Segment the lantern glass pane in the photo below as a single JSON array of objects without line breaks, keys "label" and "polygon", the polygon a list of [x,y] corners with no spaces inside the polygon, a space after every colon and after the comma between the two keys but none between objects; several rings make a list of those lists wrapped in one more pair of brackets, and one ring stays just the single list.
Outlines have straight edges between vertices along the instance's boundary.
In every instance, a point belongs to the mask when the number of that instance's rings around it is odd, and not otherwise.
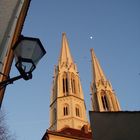
[{"label": "lantern glass pane", "polygon": [[36,38],[24,37],[23,38],[22,37],[20,41],[19,39],[19,43],[18,41],[16,45],[15,43],[14,49],[13,47],[15,57],[16,65],[17,68],[21,74],[26,75],[26,73],[32,73],[32,72],[36,67],[36,66],[40,59],[44,56],[46,52],[43,47],[39,39]]},{"label": "lantern glass pane", "polygon": [[45,53],[44,51],[38,42],[34,40],[22,40],[15,49],[14,54],[15,52],[15,57],[16,61],[18,61],[17,58],[19,57],[29,59],[31,59],[35,65],[36,65],[43,56]]}]

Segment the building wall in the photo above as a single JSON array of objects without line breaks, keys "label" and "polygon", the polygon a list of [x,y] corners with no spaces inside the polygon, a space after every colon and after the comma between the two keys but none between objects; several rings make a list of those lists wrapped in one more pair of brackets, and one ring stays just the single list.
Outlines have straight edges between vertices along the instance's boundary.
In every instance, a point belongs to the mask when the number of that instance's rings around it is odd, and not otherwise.
[{"label": "building wall", "polygon": [[1,32],[0,37],[0,63],[1,61],[0,66],[0,71],[2,71],[2,67],[4,66],[4,62],[6,54],[10,45],[11,44],[14,33],[16,26],[17,21],[19,14],[19,10],[20,12],[23,4],[21,1],[17,0],[1,0],[0,3],[0,34]]},{"label": "building wall", "polygon": [[[57,119],[58,119],[58,124],[57,129],[59,130],[63,128],[68,126],[72,128],[79,129],[81,129],[83,125],[87,125],[88,124],[86,116],[86,112],[84,104],[84,100],[82,100],[76,97],[72,96],[68,96],[64,98],[58,98],[57,105],[57,110],[59,114],[59,115]],[[67,105],[68,103],[69,107],[68,114],[70,115],[64,116],[63,109],[63,108],[66,103]],[[76,116],[76,112],[75,110],[77,104],[80,108],[80,117]]]},{"label": "building wall", "polygon": [[[57,101],[52,104],[51,103],[50,112],[50,128],[48,129],[53,130],[59,130],[65,127],[69,127],[77,129],[81,129],[83,125],[87,125],[88,123],[86,115],[85,105],[84,100],[78,98],[74,96],[70,95],[70,96],[61,97],[57,98]],[[63,109],[65,104],[67,104],[69,106],[68,110],[68,114],[69,115],[65,116],[64,115]],[[80,116],[76,116],[76,111],[75,109],[77,105],[79,106]],[[55,111],[56,109],[56,113]]]},{"label": "building wall", "polygon": [[[19,37],[21,33],[24,21],[29,7],[30,1],[31,0],[0,0],[0,72],[6,75],[9,75],[10,70],[13,60],[13,53],[12,48]],[[0,91],[0,107],[4,96],[4,94],[5,88],[1,88]],[[0,81],[2,81],[6,79],[7,77],[0,75]]]},{"label": "building wall", "polygon": [[93,134],[93,139],[98,140],[139,140],[140,138],[140,111],[136,111],[130,112],[130,111],[108,112],[97,112],[91,111],[89,112],[90,118],[91,127]]}]

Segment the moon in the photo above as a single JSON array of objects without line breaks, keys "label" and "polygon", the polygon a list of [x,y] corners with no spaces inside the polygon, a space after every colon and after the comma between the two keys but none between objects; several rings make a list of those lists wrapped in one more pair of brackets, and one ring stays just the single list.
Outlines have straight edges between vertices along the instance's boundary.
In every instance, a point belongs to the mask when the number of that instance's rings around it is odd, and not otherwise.
[{"label": "moon", "polygon": [[93,36],[90,36],[90,39],[93,39]]}]

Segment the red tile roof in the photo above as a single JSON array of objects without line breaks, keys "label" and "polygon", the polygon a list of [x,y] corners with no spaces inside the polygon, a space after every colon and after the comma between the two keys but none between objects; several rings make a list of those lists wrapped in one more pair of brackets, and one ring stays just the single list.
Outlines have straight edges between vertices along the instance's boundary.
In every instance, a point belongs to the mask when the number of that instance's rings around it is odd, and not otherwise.
[{"label": "red tile roof", "polygon": [[80,130],[71,128],[64,128],[59,131],[55,131],[47,130],[45,136],[46,134],[46,136],[50,134],[64,137],[73,138],[80,140],[92,140],[92,133],[90,131],[86,132],[84,130]]},{"label": "red tile roof", "polygon": [[80,130],[71,128],[63,128],[59,133],[72,136],[80,138],[82,138],[86,139],[84,138],[88,139],[92,139],[92,135],[91,132],[88,131],[87,134],[84,130]]}]

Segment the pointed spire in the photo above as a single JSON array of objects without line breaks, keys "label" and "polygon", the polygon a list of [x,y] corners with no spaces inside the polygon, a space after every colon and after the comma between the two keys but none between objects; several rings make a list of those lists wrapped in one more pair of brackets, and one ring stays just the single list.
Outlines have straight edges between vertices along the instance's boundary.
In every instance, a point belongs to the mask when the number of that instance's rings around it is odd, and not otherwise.
[{"label": "pointed spire", "polygon": [[91,51],[92,62],[93,74],[93,80],[91,84],[92,101],[92,106],[94,111],[120,111],[120,106],[116,96],[115,95],[115,94],[110,83],[106,78],[104,74],[102,69],[101,68],[97,58],[96,57],[93,49],[89,50]]},{"label": "pointed spire", "polygon": [[90,48],[92,61],[93,77],[93,80],[95,83],[100,81],[99,80],[107,81],[107,80],[103,72],[103,70],[102,70],[98,60],[95,55],[93,48],[91,50]]},{"label": "pointed spire", "polygon": [[59,64],[61,64],[66,63],[67,65],[73,63],[73,61],[70,51],[67,38],[66,37],[66,33],[62,33],[62,44],[61,51],[59,59]]}]

